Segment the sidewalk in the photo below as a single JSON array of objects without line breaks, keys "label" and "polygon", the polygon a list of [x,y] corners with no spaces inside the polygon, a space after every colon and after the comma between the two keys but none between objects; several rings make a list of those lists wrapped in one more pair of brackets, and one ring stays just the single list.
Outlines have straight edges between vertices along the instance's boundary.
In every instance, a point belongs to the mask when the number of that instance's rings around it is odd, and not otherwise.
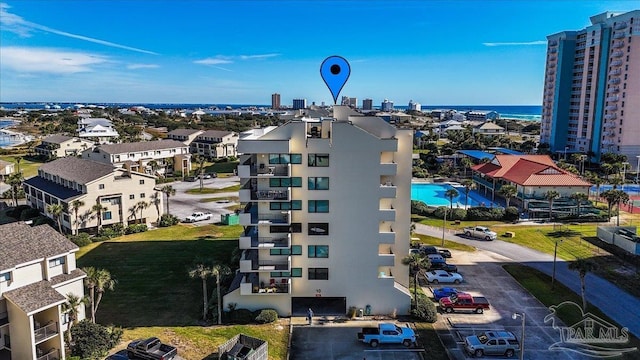
[{"label": "sidewalk", "polygon": [[[598,308],[608,316],[622,326],[628,328],[630,333],[640,338],[640,300],[622,290],[608,281],[592,273],[588,273],[586,279],[586,294],[588,301]],[[452,230],[445,232],[445,239],[464,244],[499,254],[507,258],[534,268],[552,276],[553,266],[553,256],[519,245],[498,240],[486,242],[458,237]],[[561,259],[556,260],[556,280],[569,288],[577,294],[581,293],[579,276],[577,272],[568,269],[568,263]],[[416,233],[442,238],[442,228],[428,226],[416,223]]]}]

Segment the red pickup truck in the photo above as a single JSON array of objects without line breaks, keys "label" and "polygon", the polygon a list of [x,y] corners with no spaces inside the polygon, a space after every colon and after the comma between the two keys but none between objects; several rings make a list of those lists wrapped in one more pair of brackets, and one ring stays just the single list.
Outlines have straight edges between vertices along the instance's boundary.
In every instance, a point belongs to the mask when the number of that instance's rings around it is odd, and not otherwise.
[{"label": "red pickup truck", "polygon": [[465,311],[472,311],[478,314],[482,314],[486,310],[490,309],[489,303],[487,299],[483,297],[476,297],[466,293],[458,293],[457,295],[453,295],[449,297],[444,297],[439,300],[439,304],[441,309],[446,312],[449,313],[460,310]]}]

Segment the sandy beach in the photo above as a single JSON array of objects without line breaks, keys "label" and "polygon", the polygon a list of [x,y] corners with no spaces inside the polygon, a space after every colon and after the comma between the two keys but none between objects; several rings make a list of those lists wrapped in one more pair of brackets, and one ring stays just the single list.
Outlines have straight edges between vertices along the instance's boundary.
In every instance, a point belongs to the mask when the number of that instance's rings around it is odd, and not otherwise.
[{"label": "sandy beach", "polygon": [[[13,127],[18,125],[21,121],[17,119],[11,118],[1,118],[0,120],[13,122],[7,126],[0,129],[0,148],[9,149],[23,144],[34,140],[34,136],[30,135],[26,135],[22,133],[11,130]],[[10,144],[5,143],[10,141]]]}]

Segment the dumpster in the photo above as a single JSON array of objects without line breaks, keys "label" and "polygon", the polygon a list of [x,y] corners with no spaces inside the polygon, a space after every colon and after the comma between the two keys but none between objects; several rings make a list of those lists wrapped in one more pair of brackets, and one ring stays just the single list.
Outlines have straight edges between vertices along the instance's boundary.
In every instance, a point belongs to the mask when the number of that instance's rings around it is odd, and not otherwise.
[{"label": "dumpster", "polygon": [[221,223],[225,225],[235,225],[239,224],[239,215],[234,213],[235,214],[222,214],[221,217]]}]

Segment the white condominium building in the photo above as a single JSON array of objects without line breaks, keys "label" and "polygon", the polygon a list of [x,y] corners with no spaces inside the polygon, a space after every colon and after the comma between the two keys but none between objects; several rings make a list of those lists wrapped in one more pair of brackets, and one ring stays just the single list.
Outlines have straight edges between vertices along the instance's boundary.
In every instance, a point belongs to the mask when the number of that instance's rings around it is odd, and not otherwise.
[{"label": "white condominium building", "polygon": [[240,270],[224,299],[225,306],[235,302],[240,309],[274,308],[283,316],[303,315],[310,306],[318,314],[345,314],[349,307],[369,309],[372,314],[408,313],[410,305],[409,270],[400,261],[409,251],[412,130],[400,130],[377,117],[362,116],[345,106],[334,106],[334,118],[293,120],[279,127],[251,130],[242,134],[237,149],[241,153],[238,171],[242,186],[239,195],[244,207],[239,219],[245,230],[238,241],[241,251]]}]

